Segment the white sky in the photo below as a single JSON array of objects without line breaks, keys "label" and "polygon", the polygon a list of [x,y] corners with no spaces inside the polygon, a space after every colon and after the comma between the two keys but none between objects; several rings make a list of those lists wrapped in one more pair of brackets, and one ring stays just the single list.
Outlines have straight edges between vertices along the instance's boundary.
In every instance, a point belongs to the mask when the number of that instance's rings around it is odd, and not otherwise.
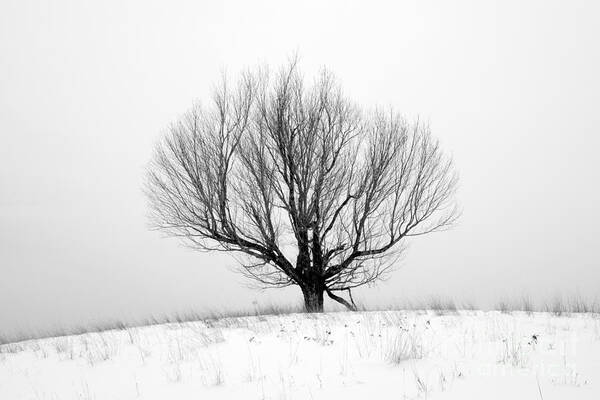
[{"label": "white sky", "polygon": [[337,74],[349,94],[365,106],[392,105],[410,117],[428,120],[446,150],[454,156],[461,178],[459,197],[465,214],[455,230],[415,239],[399,271],[388,281],[356,296],[369,303],[388,303],[400,298],[445,295],[484,304],[526,293],[537,299],[576,293],[600,299],[600,210],[599,169],[600,87],[600,2],[588,1],[412,1],[326,2],[321,1],[219,2],[28,1],[4,0],[0,4],[0,332],[83,323],[92,319],[128,318],[196,309],[248,307],[254,301],[298,302],[299,290],[257,292],[244,288],[244,281],[229,269],[234,263],[227,256],[195,253],[147,229],[145,200],[141,192],[143,172],[154,144],[165,127],[196,100],[206,100],[223,67],[232,73],[263,62],[276,67],[297,51],[307,74],[324,64]]}]

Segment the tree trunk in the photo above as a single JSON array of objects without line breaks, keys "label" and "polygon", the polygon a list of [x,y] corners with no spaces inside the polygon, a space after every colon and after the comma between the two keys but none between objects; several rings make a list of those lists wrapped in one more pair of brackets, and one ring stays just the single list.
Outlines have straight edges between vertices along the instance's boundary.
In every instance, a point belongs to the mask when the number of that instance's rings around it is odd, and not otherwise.
[{"label": "tree trunk", "polygon": [[309,284],[302,288],[304,299],[304,303],[306,312],[323,312],[324,296],[324,287],[318,284]]}]

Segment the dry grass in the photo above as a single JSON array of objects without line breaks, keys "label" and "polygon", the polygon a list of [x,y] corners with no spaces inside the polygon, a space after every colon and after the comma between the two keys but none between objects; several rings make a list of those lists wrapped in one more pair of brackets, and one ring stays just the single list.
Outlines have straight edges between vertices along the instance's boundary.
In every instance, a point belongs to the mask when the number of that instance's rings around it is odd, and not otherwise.
[{"label": "dry grass", "polygon": [[[130,343],[136,340],[132,336],[131,328],[161,324],[179,324],[196,321],[202,321],[208,326],[218,324],[224,327],[238,324],[237,318],[258,316],[259,317],[300,313],[305,313],[301,305],[294,306],[270,304],[262,307],[255,306],[250,309],[231,311],[224,310],[220,311],[211,310],[202,312],[194,311],[161,316],[154,316],[136,321],[108,321],[98,324],[80,327],[56,329],[43,331],[18,333],[10,335],[0,333],[0,354],[20,351],[18,343],[36,339],[76,335],[88,333],[112,331],[128,331]],[[557,316],[579,313],[595,313],[600,314],[600,302],[587,300],[578,295],[566,299],[557,295],[552,301],[541,304],[535,304],[529,296],[524,296],[518,301],[512,301],[504,300],[497,303],[493,309],[506,313],[521,311],[530,314],[534,312],[547,312]],[[480,309],[476,304],[468,302],[457,304],[453,299],[434,296],[425,300],[415,301],[406,300],[392,304],[371,307],[360,305],[358,311],[432,311],[439,315],[454,314],[461,310],[475,310]],[[333,312],[346,310],[336,307]]]},{"label": "dry grass", "polygon": [[[55,338],[59,337],[111,331],[126,331],[132,328],[154,325],[165,324],[180,324],[188,322],[201,321],[206,322],[209,326],[212,322],[228,319],[257,316],[265,316],[304,313],[303,306],[289,306],[282,305],[271,304],[260,307],[255,307],[252,309],[248,309],[229,311],[225,310],[221,311],[210,310],[202,312],[194,311],[183,313],[176,313],[172,315],[156,316],[151,316],[144,319],[125,322],[118,320],[92,324],[88,326],[82,326],[70,328],[60,328],[31,332],[21,332],[13,334],[0,334],[0,346],[10,344],[45,338]],[[9,351],[3,347],[0,347],[0,353]]]},{"label": "dry grass", "polygon": [[412,334],[404,330],[399,330],[396,334],[389,339],[385,346],[384,352],[385,352],[385,360],[393,364],[399,364],[404,361],[424,358],[423,357],[423,346],[419,339],[419,336]]}]

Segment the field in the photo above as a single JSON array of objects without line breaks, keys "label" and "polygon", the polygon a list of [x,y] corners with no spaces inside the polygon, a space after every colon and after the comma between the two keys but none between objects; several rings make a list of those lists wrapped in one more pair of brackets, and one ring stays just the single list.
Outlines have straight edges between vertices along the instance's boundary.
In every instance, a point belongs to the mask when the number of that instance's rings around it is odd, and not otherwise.
[{"label": "field", "polygon": [[364,399],[376,395],[378,399],[567,399],[597,399],[600,394],[600,317],[594,313],[562,314],[549,312],[451,311],[380,311],[349,313],[301,314],[223,318],[135,327],[9,343],[0,346],[0,400],[73,399]]}]

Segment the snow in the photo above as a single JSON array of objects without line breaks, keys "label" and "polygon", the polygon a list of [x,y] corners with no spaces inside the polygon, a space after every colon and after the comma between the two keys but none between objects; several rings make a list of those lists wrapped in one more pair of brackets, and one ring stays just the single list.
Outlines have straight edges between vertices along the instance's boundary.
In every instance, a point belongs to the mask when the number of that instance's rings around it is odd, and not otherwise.
[{"label": "snow", "polygon": [[513,313],[462,311],[450,313],[404,311],[378,311],[356,313],[304,314],[232,318],[150,326],[27,341],[0,346],[0,399],[239,399],[363,399],[376,395],[378,399],[407,399],[416,398],[439,399],[566,399],[600,399],[600,316],[592,314],[557,316],[547,313]]}]

